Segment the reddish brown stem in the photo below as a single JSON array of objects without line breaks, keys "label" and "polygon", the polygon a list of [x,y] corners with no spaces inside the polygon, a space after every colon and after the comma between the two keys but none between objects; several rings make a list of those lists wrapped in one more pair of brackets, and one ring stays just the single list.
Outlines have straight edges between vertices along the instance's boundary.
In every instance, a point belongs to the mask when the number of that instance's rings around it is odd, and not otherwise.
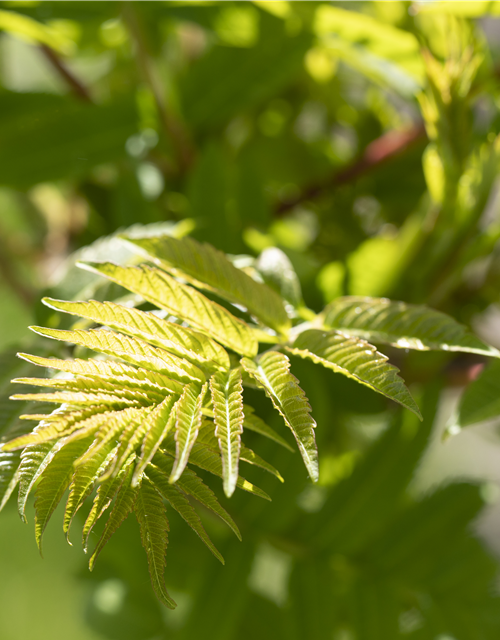
[{"label": "reddish brown stem", "polygon": [[73,74],[54,50],[47,45],[41,43],[40,48],[47,59],[76,96],[81,100],[89,103],[93,103],[93,100],[87,87]]},{"label": "reddish brown stem", "polygon": [[322,182],[318,182],[310,185],[300,192],[297,196],[278,202],[275,208],[275,215],[279,217],[303,202],[316,199],[330,189],[350,182],[399,156],[416,143],[425,139],[426,134],[424,124],[418,123],[407,129],[400,131],[389,131],[373,141],[366,148],[362,156],[341,171],[335,173]]}]

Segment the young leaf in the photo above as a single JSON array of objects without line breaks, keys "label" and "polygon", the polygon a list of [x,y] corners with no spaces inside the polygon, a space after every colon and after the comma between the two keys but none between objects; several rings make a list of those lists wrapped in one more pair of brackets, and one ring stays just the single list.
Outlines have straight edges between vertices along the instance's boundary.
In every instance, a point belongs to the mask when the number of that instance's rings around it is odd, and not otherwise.
[{"label": "young leaf", "polygon": [[[241,443],[239,459],[244,462],[251,464],[267,471],[276,477],[282,482],[284,482],[283,478],[275,468],[264,460],[254,452]],[[215,430],[214,425],[210,420],[206,420],[199,432],[197,442],[198,442],[208,445],[213,451],[217,451],[219,444],[214,432]]]},{"label": "young leaf", "polygon": [[[108,443],[118,440],[120,445],[123,446],[123,434],[128,433],[133,434],[136,428],[140,427],[145,411],[147,416],[148,409],[142,410],[130,407],[120,411],[114,412],[107,418],[97,433],[91,447],[79,458],[75,462],[75,466],[85,464],[89,459],[97,454],[103,447],[107,447]],[[116,458],[108,470],[110,474],[114,471],[116,464]]]},{"label": "young leaf", "polygon": [[498,357],[500,354],[496,349],[485,344],[452,318],[445,314],[420,305],[413,305],[381,298],[372,298],[349,296],[334,300],[321,313],[325,327],[342,331],[350,335],[357,336],[373,343],[384,343],[400,348],[423,350],[437,350],[469,352]]},{"label": "young leaf", "polygon": [[149,396],[159,397],[160,401],[168,394],[181,394],[183,390],[182,384],[162,374],[144,369],[140,369],[130,365],[118,362],[106,360],[84,360],[80,359],[66,360],[51,358],[44,358],[28,354],[20,353],[19,356],[27,361],[42,367],[50,368],[80,376],[101,379],[120,387],[143,391]]},{"label": "young leaf", "polygon": [[153,588],[160,601],[170,609],[176,608],[176,603],[169,595],[166,589],[164,575],[166,564],[166,552],[168,541],[169,524],[163,499],[146,476],[138,489],[135,507],[135,513],[140,526],[141,537],[142,543],[147,555],[150,575]]},{"label": "young leaf", "polygon": [[187,464],[192,447],[196,440],[201,423],[202,417],[201,409],[204,396],[207,388],[206,384],[201,388],[195,383],[186,386],[184,392],[179,401],[176,407],[176,427],[175,434],[176,450],[175,461],[170,479],[170,483],[175,483],[180,477]]},{"label": "young leaf", "polygon": [[266,325],[281,333],[286,333],[291,325],[280,296],[266,285],[258,282],[232,264],[223,253],[208,243],[201,244],[192,238],[186,237],[179,239],[166,235],[161,237],[131,238],[127,240],[140,248],[158,264],[170,271],[176,276],[186,279],[196,286],[213,292],[229,301],[243,306]]},{"label": "young leaf", "polygon": [[77,378],[19,378],[15,380],[17,383],[38,386],[48,387],[62,391],[80,393],[87,393],[95,396],[102,393],[111,396],[118,397],[135,404],[146,405],[151,404],[151,397],[146,393],[141,390],[132,390],[126,387],[116,385],[102,379],[79,377]]},{"label": "young leaf", "polygon": [[286,254],[280,249],[276,247],[270,247],[263,250],[256,262],[255,267],[262,276],[266,284],[275,290],[286,300],[296,308],[303,306],[303,300],[300,282],[291,262]]},{"label": "young leaf", "polygon": [[165,320],[152,313],[139,310],[110,302],[67,302],[44,297],[43,302],[48,307],[85,318],[125,334],[138,338],[199,366],[204,365],[225,369],[229,368],[229,358],[223,347],[201,333]]},{"label": "young leaf", "polygon": [[204,528],[199,516],[186,497],[183,493],[177,486],[172,486],[169,482],[168,475],[163,474],[160,470],[153,465],[149,465],[147,472],[147,476],[158,491],[180,515],[184,520],[206,545],[219,561],[224,565],[224,559],[211,540]]},{"label": "young leaf", "polygon": [[102,275],[141,296],[145,299],[188,323],[194,328],[206,333],[225,346],[242,355],[253,356],[257,353],[258,345],[250,329],[245,323],[238,319],[223,307],[211,301],[192,287],[180,283],[163,271],[145,266],[137,267],[123,267],[110,263],[97,263],[93,264],[81,264],[82,268]]},{"label": "young leaf", "polygon": [[244,405],[244,429],[255,432],[268,438],[279,444],[291,452],[294,452],[293,447],[270,427],[258,416],[254,412],[253,408],[248,405]]},{"label": "young leaf", "polygon": [[135,468],[132,480],[132,484],[137,484],[141,476],[163,441],[175,424],[176,416],[176,407],[177,397],[171,396],[166,398],[161,404],[156,407],[148,417],[148,429],[142,442],[141,453]]},{"label": "young leaf", "polygon": [[97,558],[100,553],[110,538],[117,530],[133,510],[134,508],[139,488],[131,486],[131,479],[133,467],[129,464],[124,470],[124,474],[115,497],[115,501],[104,530],[99,540],[89,561],[89,569],[93,570]]},{"label": "young leaf", "polygon": [[239,368],[224,372],[215,373],[210,379],[210,388],[213,405],[215,428],[215,434],[218,440],[221,453],[224,491],[228,498],[234,493],[238,476],[238,464],[241,442],[241,435],[243,431],[243,389],[241,379],[241,372]]},{"label": "young leaf", "polygon": [[54,444],[50,442],[29,446],[21,453],[21,462],[18,470],[19,478],[18,505],[18,511],[21,518],[24,522],[27,522],[25,511],[26,503],[33,486],[57,452],[62,446],[64,441],[60,440]]},{"label": "young leaf", "polygon": [[91,493],[96,483],[116,454],[116,447],[112,442],[105,448],[103,448],[83,464],[76,468],[71,482],[69,495],[67,501],[64,515],[63,530],[66,534],[66,540],[70,543],[69,537],[70,529],[74,516],[85,500]]},{"label": "young leaf", "polygon": [[94,526],[99,519],[110,505],[123,483],[125,477],[131,476],[131,466],[135,459],[135,453],[130,458],[115,477],[111,477],[103,481],[99,486],[90,512],[84,524],[82,536],[84,551],[87,552],[89,536]]},{"label": "young leaf", "polygon": [[50,518],[69,485],[74,472],[74,461],[90,444],[93,437],[91,433],[87,438],[66,443],[59,449],[42,473],[40,482],[36,488],[35,513],[35,534],[40,553],[42,552],[42,536]]},{"label": "young leaf", "polygon": [[[177,482],[175,486],[179,487],[183,492],[191,496],[195,499],[207,509],[214,513],[224,521],[241,541],[241,535],[237,526],[225,509],[221,506],[214,493],[199,477],[192,469],[186,468],[182,475]],[[158,468],[162,473],[168,477],[171,475],[174,459],[159,450],[155,455],[153,461],[148,470],[153,467]]]},{"label": "young leaf", "polygon": [[322,365],[359,382],[407,408],[420,417],[419,409],[403,381],[398,375],[398,369],[388,363],[388,358],[377,351],[375,347],[364,340],[335,331],[324,332],[320,330],[310,329],[299,334],[292,347],[286,347],[288,352]]},{"label": "young leaf", "polygon": [[[143,410],[122,429],[119,438],[119,444],[115,456],[103,477],[104,480],[110,475],[116,475],[123,465],[129,458],[131,454],[135,451],[144,437],[148,429],[148,420],[153,408],[151,407]],[[106,443],[110,441],[109,435],[106,433]],[[131,482],[135,487],[138,483]]]},{"label": "young leaf", "polygon": [[260,468],[275,476],[280,482],[285,482],[278,470],[262,458],[252,450],[242,444],[241,446],[240,459],[242,461],[251,464]]},{"label": "young leaf", "polygon": [[[223,477],[222,470],[222,465],[219,451],[203,443],[195,442],[191,451],[189,462],[221,478]],[[270,501],[271,499],[268,494],[239,475],[236,486],[241,489]],[[166,450],[174,457],[174,450],[171,444],[167,442]]]},{"label": "young leaf", "polygon": [[20,452],[9,452],[9,453],[0,451],[0,512],[2,511],[16,487],[19,481],[19,473],[18,469],[20,462]]},{"label": "young leaf", "polygon": [[50,329],[39,327],[30,327],[34,332],[43,336],[79,345],[110,356],[117,357],[143,368],[164,374],[182,382],[189,382],[194,380],[205,381],[205,376],[200,369],[187,361],[151,346],[142,340],[105,330],[73,331]]},{"label": "young leaf", "polygon": [[261,355],[255,362],[247,358],[242,358],[241,363],[244,368],[264,389],[294,435],[306,467],[313,482],[317,482],[319,473],[317,451],[314,433],[316,423],[310,414],[311,409],[306,397],[297,380],[290,372],[290,363],[287,355],[274,351],[269,351]]},{"label": "young leaf", "polygon": [[46,416],[41,416],[41,421],[31,433],[14,439],[4,444],[2,448],[6,451],[24,448],[33,445],[40,444],[64,437],[68,436],[78,430],[84,430],[97,420],[106,421],[108,415],[114,413],[106,411],[110,408],[102,404],[102,406],[92,406],[79,410],[67,411],[67,408],[59,408],[52,413]]},{"label": "young leaf", "polygon": [[16,394],[10,397],[13,400],[19,400],[23,401],[27,400],[40,401],[49,403],[66,404],[81,406],[86,406],[103,405],[110,406],[116,409],[123,408],[127,406],[136,406],[141,405],[137,398],[133,400],[115,395],[102,393],[64,392],[55,392],[53,393],[25,394]]},{"label": "young leaf", "polygon": [[489,364],[473,382],[465,389],[460,402],[457,421],[459,425],[464,427],[500,416],[500,362],[495,360]]}]

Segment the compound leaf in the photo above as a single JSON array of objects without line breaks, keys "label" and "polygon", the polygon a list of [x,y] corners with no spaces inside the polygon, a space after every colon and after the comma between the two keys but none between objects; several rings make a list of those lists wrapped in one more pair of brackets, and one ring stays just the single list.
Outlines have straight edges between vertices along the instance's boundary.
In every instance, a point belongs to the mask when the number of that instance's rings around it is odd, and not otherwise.
[{"label": "compound leaf", "polygon": [[157,263],[175,275],[186,279],[196,286],[213,292],[229,301],[243,306],[266,325],[282,333],[288,331],[291,325],[280,296],[266,285],[254,280],[242,270],[237,268],[227,259],[226,255],[209,244],[198,242],[192,238],[186,237],[179,239],[165,235],[160,237],[132,238],[127,240],[139,247]]},{"label": "compound leaf", "polygon": [[352,296],[337,298],[327,306],[322,313],[323,321],[326,328],[336,329],[364,339],[370,342],[388,344],[400,348],[423,350],[436,350],[469,352],[498,357],[500,353],[495,349],[485,344],[452,318],[441,312],[430,309],[422,305],[414,305],[382,298],[371,298]]},{"label": "compound leaf", "polygon": [[320,330],[312,329],[300,333],[292,347],[287,347],[288,352],[303,358],[310,360],[334,371],[342,374],[382,394],[412,411],[420,417],[419,409],[403,381],[399,376],[397,368],[389,364],[387,356],[377,352],[376,348],[364,340],[335,331],[324,332]]},{"label": "compound leaf", "polygon": [[294,435],[306,467],[313,482],[317,482],[319,474],[317,450],[314,433],[316,423],[310,414],[311,409],[306,397],[297,380],[290,372],[290,363],[288,358],[285,354],[274,351],[268,351],[254,361],[247,358],[242,358],[241,363],[244,368],[264,389]]},{"label": "compound leaf", "polygon": [[252,356],[257,353],[258,345],[250,329],[245,323],[238,319],[223,307],[211,301],[195,289],[179,282],[163,271],[145,266],[135,267],[123,267],[110,263],[81,264],[82,268],[102,275],[122,286],[140,295],[145,299],[188,323],[194,328],[206,333],[225,346],[230,348],[242,355]]},{"label": "compound leaf", "polygon": [[196,331],[165,320],[152,313],[139,310],[111,302],[99,302],[92,300],[88,302],[67,302],[44,297],[44,304],[53,309],[88,319],[115,330],[143,340],[148,343],[187,360],[196,365],[210,365],[214,368],[229,369],[229,357],[223,348],[210,338]]},{"label": "compound leaf", "polygon": [[39,327],[31,327],[32,330],[40,335],[82,346],[104,354],[119,358],[146,369],[171,376],[181,382],[189,382],[193,380],[205,381],[205,377],[202,371],[194,365],[183,359],[151,346],[142,340],[105,330],[77,330],[73,331],[50,329]]}]

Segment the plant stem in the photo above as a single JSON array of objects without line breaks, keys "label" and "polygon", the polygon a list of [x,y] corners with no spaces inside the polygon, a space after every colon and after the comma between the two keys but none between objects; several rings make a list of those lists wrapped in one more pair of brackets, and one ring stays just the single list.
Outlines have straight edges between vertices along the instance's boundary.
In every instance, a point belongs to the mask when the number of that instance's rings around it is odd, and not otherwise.
[{"label": "plant stem", "polygon": [[415,124],[403,131],[389,131],[373,141],[366,147],[362,155],[353,163],[340,171],[335,173],[324,181],[315,183],[305,187],[297,196],[278,202],[275,207],[275,216],[280,217],[303,202],[318,198],[330,189],[346,184],[390,161],[401,155],[417,143],[425,140],[426,134],[424,124],[420,122]]},{"label": "plant stem", "polygon": [[40,45],[40,49],[46,58],[76,96],[81,100],[88,103],[94,103],[89,90],[80,79],[76,77],[72,71],[67,67],[55,51],[47,45],[43,44]]}]

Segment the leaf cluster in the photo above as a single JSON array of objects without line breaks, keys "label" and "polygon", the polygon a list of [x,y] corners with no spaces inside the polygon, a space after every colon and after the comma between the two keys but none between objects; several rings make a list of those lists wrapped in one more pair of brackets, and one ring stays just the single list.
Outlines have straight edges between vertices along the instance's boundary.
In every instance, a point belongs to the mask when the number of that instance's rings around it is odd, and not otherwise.
[{"label": "leaf cluster", "polygon": [[286,441],[243,403],[244,386],[263,390],[292,433],[312,482],[318,482],[319,471],[315,432],[316,424],[307,397],[290,369],[289,353],[337,372],[402,405],[420,417],[419,409],[393,364],[367,340],[418,350],[439,349],[497,356],[499,352],[481,342],[448,316],[422,307],[380,299],[339,298],[316,316],[302,306],[294,308],[282,298],[279,280],[272,289],[263,280],[256,265],[249,273],[234,266],[222,252],[192,239],[161,235],[144,238],[123,238],[148,258],[154,265],[122,266],[110,262],[81,264],[82,268],[106,278],[137,295],[140,305],[155,305],[152,311],[113,302],[68,302],[45,297],[43,303],[52,309],[85,320],[88,328],[63,329],[31,327],[38,335],[73,345],[80,355],[96,352],[96,357],[57,359],[21,353],[23,361],[59,373],[49,378],[16,377],[15,384],[50,388],[48,392],[14,394],[13,400],[59,405],[47,414],[25,414],[19,418],[36,422],[34,429],[16,436],[7,424],[2,449],[2,505],[18,485],[18,507],[23,519],[29,493],[35,489],[35,536],[40,549],[45,528],[59,502],[68,490],[63,527],[68,538],[73,519],[88,498],[94,497],[83,527],[84,549],[97,522],[107,512],[107,521],[89,560],[91,569],[105,544],[131,512],[137,517],[155,591],[164,605],[175,606],[164,585],[165,558],[169,528],[166,505],[178,512],[221,562],[222,557],[206,533],[192,500],[218,515],[240,537],[238,528],[193,466],[222,478],[225,495],[230,497],[237,488],[267,499],[267,494],[240,475],[240,461],[262,468],[282,480],[280,473],[241,441],[246,428],[287,447]]}]

